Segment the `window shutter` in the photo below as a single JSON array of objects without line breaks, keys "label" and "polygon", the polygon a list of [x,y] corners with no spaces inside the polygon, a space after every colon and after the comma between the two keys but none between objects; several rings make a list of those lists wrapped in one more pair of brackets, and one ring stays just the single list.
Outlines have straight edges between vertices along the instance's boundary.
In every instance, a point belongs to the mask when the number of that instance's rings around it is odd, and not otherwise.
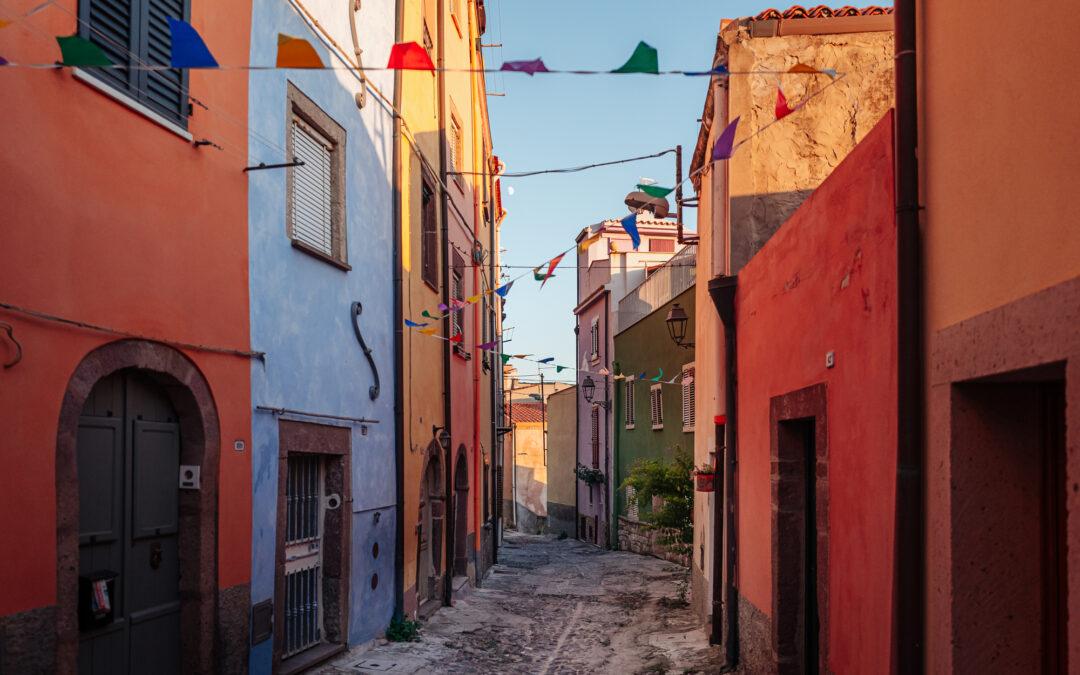
[{"label": "window shutter", "polygon": [[[144,46],[139,52],[150,65],[168,65],[171,61],[171,36],[167,18],[185,20],[184,0],[147,0],[147,16],[144,37]],[[150,103],[173,116],[186,118],[187,98],[185,92],[185,76],[181,69],[167,69],[169,70],[140,71],[143,77],[140,87],[146,95]]]},{"label": "window shutter", "polygon": [[694,381],[695,369],[694,364],[688,364],[683,367],[681,376],[683,427],[684,431],[690,431],[694,429],[696,422],[695,408],[696,406],[696,391]]},{"label": "window shutter", "polygon": [[639,520],[639,511],[636,499],[636,489],[628,485],[626,489],[627,517],[634,522]]},{"label": "window shutter", "polygon": [[421,237],[422,274],[423,280],[438,289],[438,239],[437,235],[435,195],[434,190],[426,179],[422,182],[421,193],[422,200],[421,221]]},{"label": "window shutter", "polygon": [[[132,7],[131,0],[91,0],[86,4],[89,8],[80,12],[88,26],[81,29],[82,35],[101,48],[110,61],[117,65],[132,64],[132,54],[138,52],[138,46],[133,38],[132,24],[138,21],[138,7]],[[135,83],[131,79],[134,71],[115,69],[101,69],[95,72],[105,80],[124,89],[135,87]]]},{"label": "window shutter", "polygon": [[599,469],[599,408],[594,405],[591,412],[591,436],[592,464],[594,469]]},{"label": "window shutter", "polygon": [[330,256],[334,254],[332,232],[331,205],[331,144],[298,119],[294,119],[292,125],[294,157],[305,165],[293,167],[291,227],[294,238]]},{"label": "window shutter", "polygon": [[654,385],[650,390],[650,399],[652,418],[652,427],[657,428],[662,427],[663,423],[662,398],[662,391],[659,385]]},{"label": "window shutter", "polygon": [[688,369],[689,371],[690,381],[688,386],[689,392],[689,407],[690,411],[689,416],[689,425],[691,429],[696,428],[696,389],[695,380],[696,368],[692,366]]},{"label": "window shutter", "polygon": [[635,426],[634,401],[634,381],[629,379],[624,382],[625,396],[625,413],[624,417],[626,427],[629,428]]}]

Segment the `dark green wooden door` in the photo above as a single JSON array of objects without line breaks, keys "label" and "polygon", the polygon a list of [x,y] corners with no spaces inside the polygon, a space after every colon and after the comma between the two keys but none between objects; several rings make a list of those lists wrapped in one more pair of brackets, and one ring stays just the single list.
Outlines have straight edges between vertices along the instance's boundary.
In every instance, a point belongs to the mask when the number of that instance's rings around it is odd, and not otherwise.
[{"label": "dark green wooden door", "polygon": [[178,418],[162,388],[143,372],[125,371],[104,379],[95,386],[80,417],[78,449],[80,540],[80,632],[79,671],[87,674],[146,673],[165,675],[180,672],[180,621],[178,527],[178,482],[180,446]]}]

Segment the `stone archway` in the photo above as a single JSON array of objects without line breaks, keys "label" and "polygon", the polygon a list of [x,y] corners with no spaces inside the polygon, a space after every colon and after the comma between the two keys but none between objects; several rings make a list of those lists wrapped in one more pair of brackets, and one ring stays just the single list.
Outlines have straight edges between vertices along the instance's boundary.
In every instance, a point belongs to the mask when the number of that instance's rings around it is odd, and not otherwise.
[{"label": "stone archway", "polygon": [[427,602],[435,602],[439,606],[442,595],[442,553],[446,506],[445,483],[441,448],[437,441],[432,440],[427,447],[421,475],[419,511],[418,518],[420,525],[417,541],[417,576],[416,580],[417,606],[421,609]]},{"label": "stone archway", "polygon": [[467,451],[464,445],[459,445],[453,474],[454,482],[454,551],[453,572],[454,576],[467,576],[469,552],[468,541],[468,525],[469,481]]},{"label": "stone archway", "polygon": [[57,673],[77,673],[78,638],[79,496],[77,447],[79,420],[88,397],[98,381],[119,371],[132,368],[146,374],[164,389],[180,420],[180,463],[201,466],[201,489],[180,492],[179,546],[182,653],[192,658],[181,665],[186,673],[214,673],[217,593],[217,519],[220,434],[218,414],[209,384],[192,360],[170,346],[142,340],[121,340],[98,347],[83,358],[70,377],[59,414],[56,456],[57,557]]}]

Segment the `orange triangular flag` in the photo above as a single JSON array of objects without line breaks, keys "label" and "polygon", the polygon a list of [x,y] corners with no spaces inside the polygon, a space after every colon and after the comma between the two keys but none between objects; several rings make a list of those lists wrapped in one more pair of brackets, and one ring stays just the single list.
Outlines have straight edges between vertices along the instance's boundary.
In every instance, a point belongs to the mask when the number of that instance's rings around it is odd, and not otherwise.
[{"label": "orange triangular flag", "polygon": [[305,40],[278,33],[278,48],[276,64],[276,68],[326,68],[311,44]]},{"label": "orange triangular flag", "polygon": [[546,282],[553,274],[554,270],[566,253],[558,255],[550,261],[548,270],[542,281],[541,285],[541,289]]},{"label": "orange triangular flag", "polygon": [[426,335],[434,335],[438,330],[437,326],[436,328],[431,328],[421,329],[417,332],[419,332]]}]

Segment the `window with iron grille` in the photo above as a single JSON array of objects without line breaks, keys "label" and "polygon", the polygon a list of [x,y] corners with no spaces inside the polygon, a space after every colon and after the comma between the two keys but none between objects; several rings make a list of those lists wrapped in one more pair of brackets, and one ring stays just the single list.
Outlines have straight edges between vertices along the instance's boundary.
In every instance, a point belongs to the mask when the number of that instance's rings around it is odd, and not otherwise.
[{"label": "window with iron grille", "polygon": [[600,426],[599,419],[599,406],[593,405],[591,411],[591,450],[592,468],[599,469],[599,457],[600,437],[599,430]]},{"label": "window with iron grille", "polygon": [[633,429],[635,426],[634,394],[635,388],[635,381],[629,378],[624,381],[625,401],[624,421],[626,429]]},{"label": "window with iron grille", "polygon": [[287,232],[295,247],[348,270],[347,257],[344,193],[345,167],[345,130],[289,82],[288,86],[289,116],[286,143],[287,157],[303,165],[287,167],[286,176],[288,187],[286,195],[287,221]]},{"label": "window with iron grille", "polygon": [[437,291],[439,286],[439,258],[436,202],[435,197],[436,193],[433,180],[429,176],[425,168],[421,185],[421,258],[422,278],[432,289]]},{"label": "window with iron grille", "polygon": [[187,90],[188,74],[187,69],[132,69],[133,66],[169,65],[171,58],[171,34],[167,18],[189,21],[190,8],[188,0],[79,0],[79,35],[99,46],[112,63],[121,68],[84,68],[91,76],[143,104],[169,121],[186,128],[189,109]]},{"label": "window with iron grille", "polygon": [[[464,258],[454,249],[453,254],[453,269],[451,277],[451,297],[455,305],[459,307],[464,303]],[[463,328],[464,324],[462,317],[464,310],[450,312],[452,337],[458,335],[462,335],[462,340],[455,345],[455,351],[464,352],[465,337]]]},{"label": "window with iron grille", "polygon": [[683,366],[681,379],[682,407],[682,418],[683,430],[689,432],[693,432],[696,424],[696,403],[695,399],[696,391],[694,382],[695,376],[695,365],[692,363]]},{"label": "window with iron grille", "polygon": [[657,384],[650,387],[650,401],[652,429],[663,429],[662,385]]},{"label": "window with iron grille", "polygon": [[284,642],[281,656],[287,657],[319,644],[323,639],[322,566],[324,461],[322,456],[314,454],[290,454],[287,462],[285,555]]},{"label": "window with iron grille", "polygon": [[594,318],[591,323],[590,332],[591,347],[590,360],[595,361],[599,359],[599,318]]}]

